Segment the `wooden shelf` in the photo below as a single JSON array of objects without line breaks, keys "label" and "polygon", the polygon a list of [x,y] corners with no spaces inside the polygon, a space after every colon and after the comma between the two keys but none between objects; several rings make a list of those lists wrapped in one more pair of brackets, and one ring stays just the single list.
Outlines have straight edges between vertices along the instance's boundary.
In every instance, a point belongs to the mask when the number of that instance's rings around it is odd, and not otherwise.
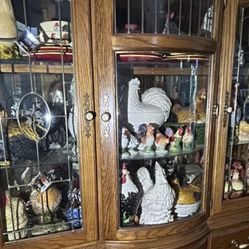
[{"label": "wooden shelf", "polygon": [[[134,75],[160,75],[179,76],[187,76],[191,75],[191,68],[181,68],[183,69],[177,68],[163,68],[145,67],[134,67],[133,71]],[[197,70],[197,75],[202,76],[207,76],[209,68],[207,67],[199,67]]]},{"label": "wooden shelf", "polygon": [[[41,64],[35,64],[31,65],[31,72],[34,73],[46,74],[53,73],[60,73],[64,72],[65,74],[69,74],[73,73],[73,65],[67,64],[63,66],[61,65],[52,65],[40,63]],[[29,73],[30,71],[30,66],[27,64],[18,64],[10,63],[6,63],[4,64],[0,64],[0,73]]]}]

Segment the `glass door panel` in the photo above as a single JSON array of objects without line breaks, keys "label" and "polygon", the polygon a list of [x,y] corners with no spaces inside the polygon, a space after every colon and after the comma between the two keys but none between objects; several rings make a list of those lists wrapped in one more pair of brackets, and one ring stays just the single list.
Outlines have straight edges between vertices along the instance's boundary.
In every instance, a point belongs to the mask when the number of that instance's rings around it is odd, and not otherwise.
[{"label": "glass door panel", "polygon": [[185,0],[179,0],[175,1],[171,0],[157,0],[153,1],[149,0],[118,0],[116,3],[115,33],[135,33],[139,34],[143,33],[158,34],[166,34],[199,36],[210,37],[212,30],[213,4],[212,0],[199,1]]},{"label": "glass door panel", "polygon": [[[1,65],[0,84],[0,106],[1,110],[0,123],[0,174],[1,178],[0,185],[2,228],[4,242],[8,243],[13,241],[71,230],[81,229],[83,227],[80,182],[79,156],[77,146],[77,134],[76,119],[74,111],[75,107],[75,87],[77,83],[74,79],[71,40],[71,30],[70,1],[64,0],[13,0],[11,5],[10,0],[3,0],[7,5],[13,8],[12,23],[16,24],[16,37],[9,36],[8,42],[0,40],[0,46],[5,49],[0,52]],[[10,18],[7,11],[6,18]]]},{"label": "glass door panel", "polygon": [[193,216],[202,211],[203,183],[205,172],[205,135],[206,113],[206,103],[208,87],[210,57],[198,54],[159,52],[144,52],[128,53],[116,53],[116,72],[117,82],[118,126],[119,158],[118,163],[120,190],[120,227],[130,226],[164,224]]},{"label": "glass door panel", "polygon": [[[249,95],[248,70],[249,62],[248,58],[249,50],[249,35],[248,31],[249,19],[249,7],[244,8],[240,8],[237,19],[237,29],[234,52],[233,77],[231,91],[231,98],[230,103],[225,103],[229,106],[227,111],[231,113],[229,121],[228,135],[227,154],[225,169],[225,175],[224,192],[223,196],[225,200],[245,196],[249,194],[249,166],[248,162],[249,130]],[[227,102],[229,99],[229,93],[227,93]]]}]

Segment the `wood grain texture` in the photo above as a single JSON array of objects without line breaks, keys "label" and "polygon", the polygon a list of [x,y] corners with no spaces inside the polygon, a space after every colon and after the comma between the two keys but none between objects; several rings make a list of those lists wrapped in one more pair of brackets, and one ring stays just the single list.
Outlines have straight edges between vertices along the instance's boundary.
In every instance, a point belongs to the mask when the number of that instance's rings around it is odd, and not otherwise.
[{"label": "wood grain texture", "polygon": [[[113,1],[92,0],[92,16],[93,38],[93,56],[94,78],[94,83],[95,87],[94,91],[95,97],[96,115],[96,136],[97,158],[98,185],[99,217],[99,229],[100,239],[115,239],[115,232],[118,227],[118,177],[117,173],[118,169],[117,163],[116,130],[116,111],[115,107],[116,103],[115,96],[115,87],[114,58],[111,44],[113,16]],[[110,113],[111,117],[110,121],[105,123],[101,118],[101,115],[105,112]],[[106,135],[107,131],[109,134],[107,138]]]},{"label": "wood grain texture", "polygon": [[231,244],[232,240],[236,240],[240,244],[248,244],[249,242],[248,238],[249,236],[249,223],[245,224],[241,224],[237,226],[232,226],[228,227],[225,229],[216,230],[211,232],[210,235],[210,240],[208,248],[211,249],[225,249],[223,248],[229,249],[233,249],[237,248],[235,246]]},{"label": "wood grain texture", "polygon": [[[32,73],[37,73],[41,74],[44,73],[46,74],[51,73],[55,74],[58,73],[58,74],[62,72],[63,69],[64,73],[69,74],[73,73],[73,66],[71,65],[64,65],[62,70],[62,66],[60,65],[53,65],[45,64],[41,64],[39,65],[32,65],[31,67]],[[30,71],[30,66],[27,64],[0,64],[0,73],[29,73]]]},{"label": "wood grain texture", "polygon": [[150,50],[160,51],[183,52],[198,52],[206,54],[210,54],[215,52],[216,48],[216,42],[211,39],[207,39],[199,37],[181,36],[176,36],[170,35],[166,36],[160,35],[155,36],[149,35],[132,35],[116,35],[112,37],[112,45],[114,50],[117,51],[123,50],[126,51],[135,51],[135,50],[139,51],[143,50],[147,51]]},{"label": "wood grain texture", "polygon": [[[81,230],[65,232],[27,239],[13,243],[7,244],[0,248],[9,249],[35,249],[43,249],[47,248],[52,249],[57,249],[78,246],[78,248],[82,248],[84,243],[91,241],[96,241],[98,237],[97,224],[97,208],[95,160],[95,139],[93,131],[94,127],[92,122],[92,135],[88,138],[84,136],[83,124],[85,120],[85,115],[81,110],[83,96],[87,93],[91,96],[93,95],[92,58],[90,19],[90,1],[73,0],[71,1],[72,11],[72,19],[74,39],[74,54],[75,62],[74,67],[76,84],[77,90],[76,103],[78,111],[78,119],[79,125],[77,134],[79,138],[78,143],[80,155],[80,162],[82,197],[82,207],[84,219],[83,224],[83,229]],[[91,99],[90,108],[94,110],[93,97]],[[81,29],[81,33],[77,31]],[[92,246],[88,248],[93,248],[93,244]],[[58,71],[58,73],[63,71]]]}]

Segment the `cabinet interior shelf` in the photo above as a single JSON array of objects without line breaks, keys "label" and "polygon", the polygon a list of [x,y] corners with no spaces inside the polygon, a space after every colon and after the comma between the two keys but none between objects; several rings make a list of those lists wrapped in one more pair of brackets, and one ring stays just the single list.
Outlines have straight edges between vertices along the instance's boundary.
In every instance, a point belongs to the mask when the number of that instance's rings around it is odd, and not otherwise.
[{"label": "cabinet interior shelf", "polygon": [[[134,67],[133,73],[136,75],[160,75],[179,76],[186,76],[191,75],[191,68],[164,68],[146,67]],[[197,70],[197,75],[202,76],[207,76],[208,74],[208,67],[199,67]]]},{"label": "cabinet interior shelf", "polygon": [[64,72],[66,74],[72,74],[73,72],[73,65],[67,64],[66,65],[64,64],[63,66],[59,64],[55,65],[50,65],[46,63],[42,64],[32,64],[31,67],[27,64],[20,64],[6,63],[4,64],[0,64],[0,73],[30,73],[30,67],[32,73],[48,74],[51,73],[60,73]]}]

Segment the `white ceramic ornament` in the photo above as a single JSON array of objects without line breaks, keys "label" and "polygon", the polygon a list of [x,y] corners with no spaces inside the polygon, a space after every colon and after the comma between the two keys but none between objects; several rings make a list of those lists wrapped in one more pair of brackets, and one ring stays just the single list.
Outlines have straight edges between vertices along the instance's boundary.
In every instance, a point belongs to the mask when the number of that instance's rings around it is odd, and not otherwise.
[{"label": "white ceramic ornament", "polygon": [[143,188],[144,194],[142,198],[142,204],[141,202],[142,211],[139,222],[141,224],[147,225],[167,223],[173,221],[174,218],[172,212],[174,204],[175,198],[175,193],[169,184],[165,176],[164,170],[156,161],[155,168],[155,185],[151,180],[149,172],[145,167],[140,168],[137,173],[139,179],[141,183]]},{"label": "white ceramic ornament", "polygon": [[163,89],[157,87],[153,87],[146,90],[141,96],[141,101],[138,93],[140,81],[136,78],[129,81],[128,100],[128,122],[133,125],[134,131],[137,132],[139,125],[144,124],[154,123],[160,126],[167,120],[170,112],[171,104],[170,100]]}]

